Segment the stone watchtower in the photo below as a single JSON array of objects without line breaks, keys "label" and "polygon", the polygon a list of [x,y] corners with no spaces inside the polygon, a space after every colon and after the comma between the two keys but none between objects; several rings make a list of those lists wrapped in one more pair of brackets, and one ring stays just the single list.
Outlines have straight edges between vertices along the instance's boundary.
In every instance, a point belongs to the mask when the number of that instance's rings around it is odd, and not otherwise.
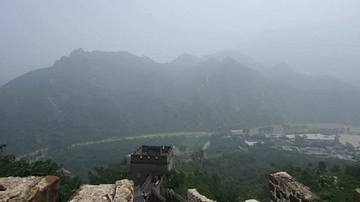
[{"label": "stone watchtower", "polygon": [[138,185],[142,185],[145,181],[149,174],[151,174],[153,182],[160,178],[164,174],[173,169],[173,152],[171,146],[150,146],[142,145],[138,150],[131,154],[131,161],[130,159],[131,167],[131,178],[134,182],[135,186]]}]

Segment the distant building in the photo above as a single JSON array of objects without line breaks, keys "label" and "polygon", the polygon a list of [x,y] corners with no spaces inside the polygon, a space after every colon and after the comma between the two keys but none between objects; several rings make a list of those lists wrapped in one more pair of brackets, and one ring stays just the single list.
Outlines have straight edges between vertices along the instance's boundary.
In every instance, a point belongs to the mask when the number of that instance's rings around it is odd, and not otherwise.
[{"label": "distant building", "polygon": [[142,145],[138,150],[131,154],[131,161],[130,159],[131,167],[131,178],[134,182],[135,186],[143,184],[147,178],[149,174],[151,174],[153,183],[163,175],[172,169],[174,164],[173,161],[173,152],[171,146],[150,146]]}]

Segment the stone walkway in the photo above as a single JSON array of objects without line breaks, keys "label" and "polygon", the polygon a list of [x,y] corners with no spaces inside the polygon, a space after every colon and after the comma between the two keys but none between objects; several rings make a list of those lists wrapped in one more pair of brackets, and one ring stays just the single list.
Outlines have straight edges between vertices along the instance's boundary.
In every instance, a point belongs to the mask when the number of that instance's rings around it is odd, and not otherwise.
[{"label": "stone walkway", "polygon": [[[138,185],[136,188],[135,186],[134,193],[134,202],[143,202],[143,198],[142,191],[144,190],[140,190],[140,188]],[[150,193],[151,189],[152,186],[153,188],[154,184],[155,183],[150,183],[146,188],[146,192],[149,193]],[[148,201],[149,196],[148,195],[147,200],[148,202],[149,200]]]}]

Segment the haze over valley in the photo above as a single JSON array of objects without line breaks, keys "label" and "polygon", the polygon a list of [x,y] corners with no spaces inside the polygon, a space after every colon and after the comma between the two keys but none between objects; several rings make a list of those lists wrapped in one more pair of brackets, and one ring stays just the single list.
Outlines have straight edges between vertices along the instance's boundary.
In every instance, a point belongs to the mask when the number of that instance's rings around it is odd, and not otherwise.
[{"label": "haze over valley", "polygon": [[[277,172],[282,176],[293,176],[313,192],[314,199],[322,201],[352,201],[355,189],[359,188],[360,176],[360,2],[347,0],[281,1],[207,1],[92,1],[3,1],[0,10],[0,178],[54,175],[61,178],[59,201],[68,201],[82,183],[99,184],[114,184],[118,179],[135,178],[136,186],[135,201],[142,201],[141,191],[155,187],[159,195],[170,189],[180,197],[186,198],[188,189],[196,188],[201,194],[220,202],[239,202],[251,198],[266,202],[275,197],[275,183],[268,178]],[[163,174],[146,173],[144,160],[169,165]],[[135,154],[142,173],[135,174],[131,154]],[[0,183],[0,192],[6,191],[6,185]]]},{"label": "haze over valley", "polygon": [[[221,52],[201,59],[184,53],[169,63],[158,63],[147,57],[139,57],[127,52],[104,52],[100,51],[86,52],[81,49],[76,49],[68,56],[56,61],[52,67],[35,70],[13,80],[0,88],[0,103],[2,138],[7,140],[11,148],[15,147],[38,149],[51,145],[60,148],[73,143],[100,139],[113,136],[127,136],[143,133],[189,131],[214,131],[219,127],[228,127],[232,129],[238,129],[289,122],[306,123],[326,123],[359,124],[359,110],[360,90],[336,78],[327,76],[313,77],[297,73],[285,64],[280,64],[270,73],[260,69],[266,77],[257,71],[240,63],[242,57],[236,52]],[[238,60],[227,56],[223,58],[223,53],[233,54]],[[258,68],[249,61],[248,65]]]}]

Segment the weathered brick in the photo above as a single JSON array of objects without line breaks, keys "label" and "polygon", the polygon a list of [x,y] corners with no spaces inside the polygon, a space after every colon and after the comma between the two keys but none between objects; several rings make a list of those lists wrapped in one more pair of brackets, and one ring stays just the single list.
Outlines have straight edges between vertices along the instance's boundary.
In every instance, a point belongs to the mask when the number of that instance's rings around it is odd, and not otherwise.
[{"label": "weathered brick", "polygon": [[291,195],[289,196],[290,202],[299,202],[299,201],[294,195]]},{"label": "weathered brick", "polygon": [[90,201],[109,202],[111,201],[118,202],[132,201],[134,196],[134,182],[130,180],[125,179],[117,181],[113,184],[88,185],[86,184],[81,186],[72,197],[71,196],[70,202],[86,202]]},{"label": "weathered brick", "polygon": [[270,191],[275,192],[275,186],[271,183],[273,182],[269,182],[269,185]]},{"label": "weathered brick", "polygon": [[276,202],[277,201],[276,197],[272,194],[270,194],[270,201],[272,202]]},{"label": "weathered brick", "polygon": [[275,176],[274,177],[271,173],[270,178],[270,180],[273,184],[278,185],[278,181]]},{"label": "weathered brick", "polygon": [[276,190],[276,196],[277,198],[281,198],[281,195],[279,190]]},{"label": "weathered brick", "polygon": [[56,201],[57,199],[57,197],[60,191],[60,181],[59,177],[55,176],[47,176],[41,180],[35,187],[31,193],[34,195],[29,196],[29,199],[33,199],[35,201]]},{"label": "weathered brick", "polygon": [[271,182],[277,182],[278,186],[276,188],[275,186],[276,193],[276,197],[280,199],[281,198],[285,200],[286,201],[290,200],[293,201],[300,201],[309,202],[314,201],[313,196],[313,195],[308,187],[302,184],[290,175],[285,172],[279,172],[270,175],[270,180],[269,184],[270,190],[272,189]]},{"label": "weathered brick", "polygon": [[199,193],[198,193],[196,189],[188,189],[187,195],[188,199],[189,202],[216,202],[212,200],[207,198]]},{"label": "weathered brick", "polygon": [[24,201],[51,202],[55,202],[58,196],[60,187],[60,181],[59,177],[55,176],[37,177],[32,176],[30,177],[24,177],[22,178],[18,177],[14,177],[0,178],[0,184],[6,189],[1,192],[0,197],[0,201]]}]

